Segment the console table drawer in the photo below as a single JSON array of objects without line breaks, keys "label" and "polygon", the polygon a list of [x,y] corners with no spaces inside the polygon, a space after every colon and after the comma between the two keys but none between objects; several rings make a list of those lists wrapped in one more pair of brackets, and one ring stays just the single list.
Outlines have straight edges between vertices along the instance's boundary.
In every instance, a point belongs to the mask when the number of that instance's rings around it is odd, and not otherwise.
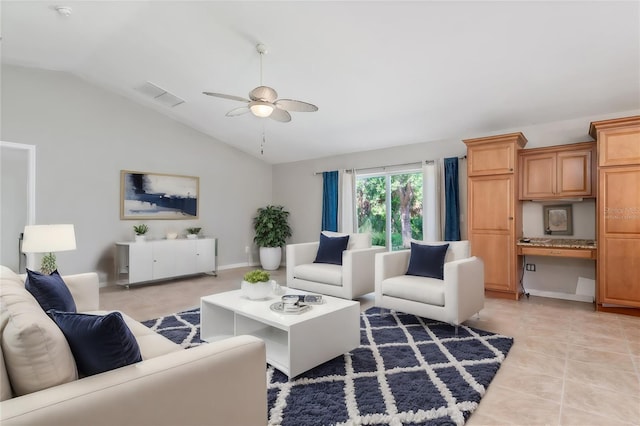
[{"label": "console table drawer", "polygon": [[518,255],[529,255],[544,256],[565,257],[589,259],[596,259],[596,249],[577,249],[545,247],[530,247],[518,246]]}]

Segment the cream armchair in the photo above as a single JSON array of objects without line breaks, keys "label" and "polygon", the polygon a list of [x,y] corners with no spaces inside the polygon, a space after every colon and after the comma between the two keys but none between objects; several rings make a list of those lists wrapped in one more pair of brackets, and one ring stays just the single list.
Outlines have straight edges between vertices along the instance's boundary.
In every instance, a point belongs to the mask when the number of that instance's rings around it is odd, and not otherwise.
[{"label": "cream armchair", "polygon": [[[292,244],[286,245],[286,266],[287,286],[305,291],[348,299],[353,299],[374,291],[374,262],[376,253],[383,253],[387,249],[382,246],[371,246],[371,234],[360,233],[362,234],[350,234],[349,245],[342,253],[342,265],[322,263],[314,263],[318,250],[319,242]],[[325,234],[330,236],[347,234],[330,233],[325,231]]]},{"label": "cream armchair", "polygon": [[451,241],[449,242],[432,242],[423,244],[434,245],[449,244],[444,261],[443,280],[418,276],[406,275],[411,254],[410,250],[382,253],[376,255],[375,264],[375,306],[402,312],[449,323],[457,326],[484,308],[484,264],[480,258],[470,256],[470,248],[469,241]]}]

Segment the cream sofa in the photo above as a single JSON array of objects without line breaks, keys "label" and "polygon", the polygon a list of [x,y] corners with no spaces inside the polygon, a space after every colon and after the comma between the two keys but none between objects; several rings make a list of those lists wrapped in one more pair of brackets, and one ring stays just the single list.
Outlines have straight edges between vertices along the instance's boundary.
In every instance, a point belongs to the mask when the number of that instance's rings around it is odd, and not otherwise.
[{"label": "cream sofa", "polygon": [[[266,360],[264,341],[250,336],[238,336],[186,350],[123,314],[124,319],[138,342],[143,361],[89,377],[78,378],[73,357],[62,334],[55,334],[57,326],[39,307],[38,303],[24,287],[24,279],[6,267],[0,265],[0,331],[2,338],[0,362],[0,422],[3,426],[16,425],[155,425],[265,425],[267,421]],[[100,314],[97,273],[87,273],[62,277],[71,292],[79,312]],[[22,355],[30,349],[24,346],[43,344],[46,351],[31,359]],[[23,389],[35,386],[42,379],[61,383],[25,394]],[[73,365],[69,369],[69,354]]]},{"label": "cream sofa", "polygon": [[286,245],[286,265],[287,287],[347,299],[353,299],[374,291],[374,260],[376,254],[387,250],[382,246],[371,246],[371,234],[365,233],[344,234],[326,231],[322,232],[331,237],[350,235],[349,242],[347,248],[342,255],[342,265],[319,263],[314,263],[319,245],[319,241],[307,243],[290,244]]}]

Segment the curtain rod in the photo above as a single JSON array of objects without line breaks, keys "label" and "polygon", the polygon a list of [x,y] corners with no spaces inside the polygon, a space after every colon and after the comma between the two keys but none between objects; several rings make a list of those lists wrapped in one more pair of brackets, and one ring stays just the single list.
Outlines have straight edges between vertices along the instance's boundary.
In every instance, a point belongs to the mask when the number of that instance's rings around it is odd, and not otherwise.
[{"label": "curtain rod", "polygon": [[[396,167],[421,164],[421,160],[416,162],[404,163],[399,164],[387,165],[383,166],[369,167],[357,169],[347,169],[346,172],[351,174],[354,170],[357,171],[367,170],[374,169],[382,169]],[[427,164],[431,164],[435,162],[435,160],[423,160]],[[314,172],[314,175],[322,175],[324,172]],[[467,157],[465,154],[464,156],[458,157],[458,159],[466,159]]]}]

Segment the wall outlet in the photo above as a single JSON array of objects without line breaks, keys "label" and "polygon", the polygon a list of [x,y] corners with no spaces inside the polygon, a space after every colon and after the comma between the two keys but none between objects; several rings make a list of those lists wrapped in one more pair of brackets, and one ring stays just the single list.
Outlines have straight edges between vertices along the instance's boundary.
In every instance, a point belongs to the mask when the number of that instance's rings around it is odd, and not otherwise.
[{"label": "wall outlet", "polygon": [[536,265],[534,264],[525,264],[525,269],[526,271],[530,271],[535,272],[536,270]]}]

